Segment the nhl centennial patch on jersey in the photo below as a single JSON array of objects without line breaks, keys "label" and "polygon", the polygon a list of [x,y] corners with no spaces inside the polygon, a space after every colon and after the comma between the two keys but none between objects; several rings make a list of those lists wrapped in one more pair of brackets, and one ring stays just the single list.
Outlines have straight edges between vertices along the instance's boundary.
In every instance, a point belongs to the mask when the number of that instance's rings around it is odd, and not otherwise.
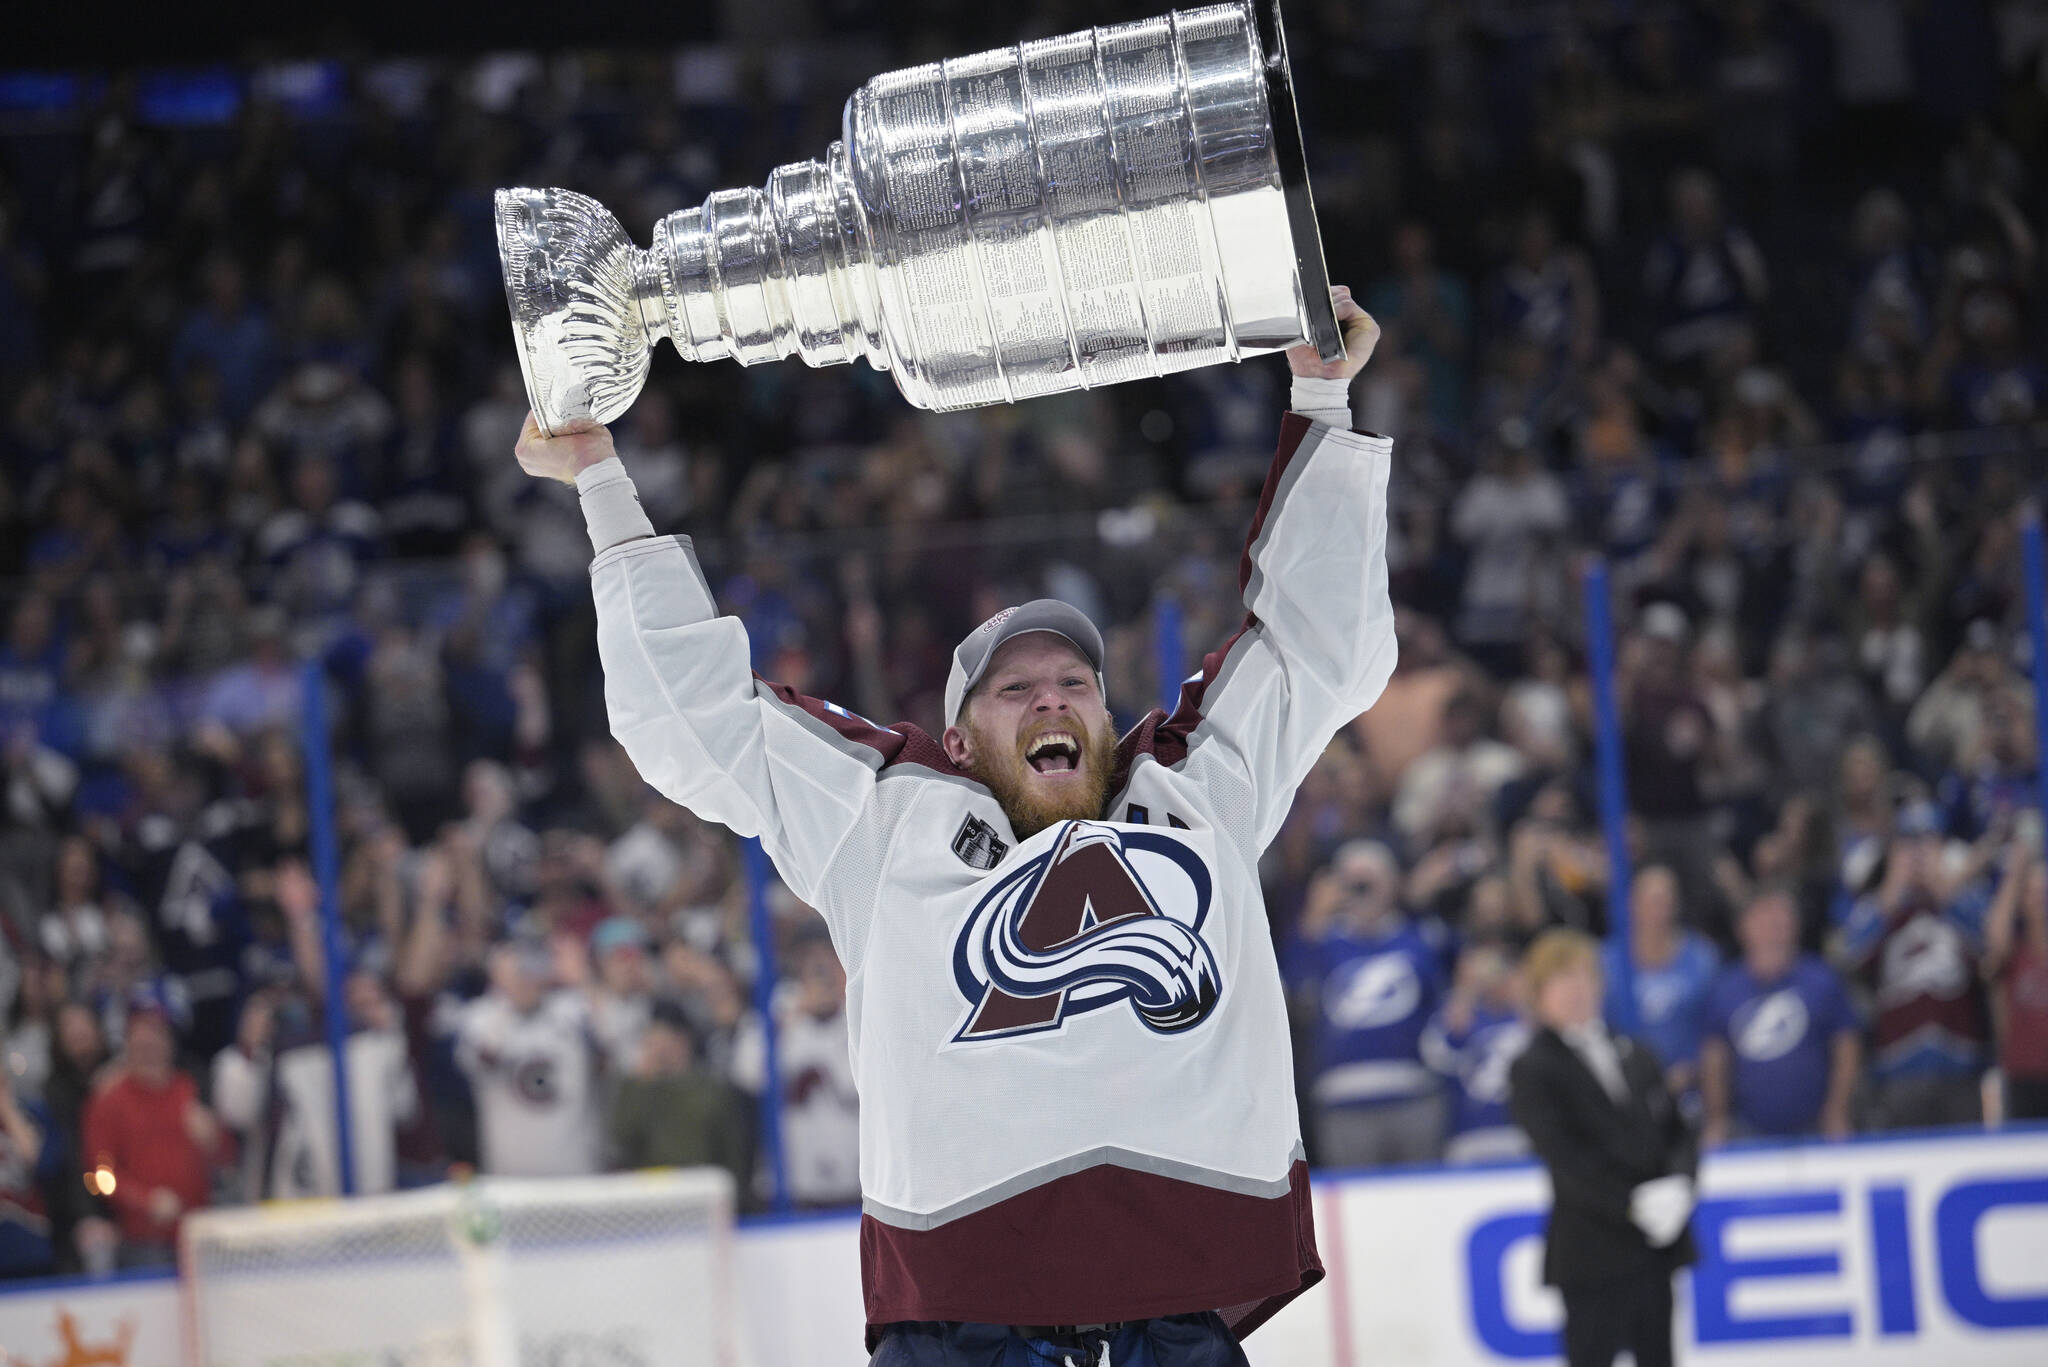
[{"label": "nhl centennial patch on jersey", "polygon": [[1192,1029],[1211,1016],[1223,991],[1221,969],[1200,931],[1209,911],[1213,878],[1200,853],[1174,834],[1078,821],[1066,823],[1045,853],[1023,863],[997,884],[970,912],[955,944],[955,980],[969,1006],[953,1044],[1059,1030],[1071,1016],[1126,1003],[1147,1027],[1163,1035]]},{"label": "nhl centennial patch on jersey", "polygon": [[1008,845],[998,837],[993,827],[981,818],[968,814],[951,844],[954,853],[972,868],[985,871],[994,868],[1008,851]]}]

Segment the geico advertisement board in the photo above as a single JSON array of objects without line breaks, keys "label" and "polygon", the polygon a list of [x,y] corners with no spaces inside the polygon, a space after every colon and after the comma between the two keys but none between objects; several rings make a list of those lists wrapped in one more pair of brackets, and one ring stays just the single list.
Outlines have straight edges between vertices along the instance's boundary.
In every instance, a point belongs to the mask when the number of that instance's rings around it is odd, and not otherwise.
[{"label": "geico advertisement board", "polygon": [[[1742,1367],[1835,1363],[1974,1365],[2048,1363],[2048,1130],[1943,1139],[1875,1139],[1851,1144],[1728,1150],[1708,1159],[1694,1225],[1701,1263],[1679,1282],[1677,1336],[1681,1361]],[[1331,1278],[1248,1342],[1254,1361],[1327,1363],[1335,1367],[1484,1367],[1555,1359],[1561,1306],[1539,1279],[1548,1185],[1539,1169],[1519,1167],[1481,1171],[1398,1174],[1333,1179],[1318,1193],[1319,1240]]]}]

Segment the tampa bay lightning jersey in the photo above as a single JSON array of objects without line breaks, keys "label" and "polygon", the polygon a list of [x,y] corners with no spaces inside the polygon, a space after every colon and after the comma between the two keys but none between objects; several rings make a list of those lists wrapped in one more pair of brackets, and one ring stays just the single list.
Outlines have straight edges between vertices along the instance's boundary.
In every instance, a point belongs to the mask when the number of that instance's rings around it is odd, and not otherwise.
[{"label": "tampa bay lightning jersey", "polygon": [[610,727],[649,783],[699,816],[761,838],[789,888],[823,915],[848,976],[849,1041],[859,1098],[862,1272],[869,1328],[907,1319],[1067,1325],[1216,1310],[1242,1335],[1319,1277],[1296,1108],[1285,1002],[1256,870],[1300,783],[1335,732],[1379,696],[1396,658],[1385,554],[1389,442],[1288,415],[1240,566],[1245,623],[1184,686],[1175,712],[1151,712],[1123,737],[1101,819],[1066,822],[1020,839],[987,788],[949,763],[936,740],[911,725],[881,726],[753,675],[743,625],[718,613],[687,538],[635,538],[601,553],[591,568]]},{"label": "tampa bay lightning jersey", "polygon": [[1287,975],[1315,1005],[1310,1041],[1314,1098],[1324,1105],[1372,1104],[1429,1094],[1437,1088],[1437,1079],[1422,1059],[1421,1044],[1424,1028],[1441,1001],[1442,948],[1413,924],[1402,922],[1377,935],[1343,931],[1292,943],[1288,952]]},{"label": "tampa bay lightning jersey", "polygon": [[1424,1062],[1447,1079],[1453,1088],[1447,1134],[1454,1136],[1511,1126],[1508,1102],[1510,1069],[1528,1042],[1530,1028],[1515,1009],[1480,1006],[1455,1025],[1448,1010],[1440,1009],[1427,1025],[1420,1042]]}]

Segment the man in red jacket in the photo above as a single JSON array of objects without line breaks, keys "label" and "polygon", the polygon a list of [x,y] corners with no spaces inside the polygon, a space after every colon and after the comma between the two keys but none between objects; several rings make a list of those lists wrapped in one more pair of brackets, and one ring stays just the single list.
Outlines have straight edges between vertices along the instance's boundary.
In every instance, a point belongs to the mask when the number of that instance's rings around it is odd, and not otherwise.
[{"label": "man in red jacket", "polygon": [[193,1079],[173,1067],[174,1046],[169,1022],[159,1008],[142,1008],[130,1014],[119,1072],[88,1101],[83,1123],[83,1155],[87,1187],[107,1198],[122,1235],[121,1263],[125,1266],[160,1265],[174,1262],[177,1227],[185,1211],[208,1203],[211,1166],[222,1158],[222,1126],[199,1100]]}]

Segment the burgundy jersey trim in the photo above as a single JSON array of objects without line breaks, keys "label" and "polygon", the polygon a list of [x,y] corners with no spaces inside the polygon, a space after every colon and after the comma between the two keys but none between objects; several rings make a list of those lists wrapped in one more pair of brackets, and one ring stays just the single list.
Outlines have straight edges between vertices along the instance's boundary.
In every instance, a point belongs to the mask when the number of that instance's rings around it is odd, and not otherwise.
[{"label": "burgundy jersey trim", "polygon": [[868,1348],[873,1351],[886,1324],[904,1321],[962,1321],[1011,1325],[1105,1323],[1216,1310],[1240,1339],[1324,1276],[1315,1243],[1307,1163],[1298,1161],[1290,1168],[1288,1193],[1274,1197],[1251,1196],[1114,1166],[1100,1166],[1059,1178],[931,1230],[904,1230],[863,1215],[860,1238]]},{"label": "burgundy jersey trim", "polygon": [[1157,730],[1152,753],[1163,764],[1172,767],[1185,761],[1193,733],[1204,719],[1203,705],[1210,687],[1220,677],[1230,653],[1244,636],[1258,625],[1257,618],[1248,612],[1243,623],[1221,646],[1204,657],[1198,674],[1182,686],[1178,703],[1172,716],[1163,719]]},{"label": "burgundy jersey trim", "polygon": [[[1185,761],[1191,736],[1203,720],[1205,695],[1221,673],[1228,655],[1246,633],[1259,625],[1255,616],[1248,611],[1239,629],[1219,647],[1205,656],[1198,674],[1183,685],[1172,716],[1157,708],[1128,733],[1119,746],[1117,774],[1111,780],[1110,791],[1119,793],[1127,783],[1129,772],[1139,754],[1150,754],[1170,768]],[[1248,589],[1253,571],[1252,550],[1270,517],[1285,478],[1313,424],[1299,413],[1284,413],[1277,448],[1246,536],[1239,566],[1239,593]]]},{"label": "burgundy jersey trim", "polygon": [[1251,550],[1261,533],[1275,503],[1277,494],[1288,469],[1313,425],[1310,420],[1297,413],[1289,412],[1283,415],[1276,453],[1263,484],[1260,499],[1248,531],[1240,562],[1239,585],[1241,592],[1248,586],[1253,568]]},{"label": "burgundy jersey trim", "polygon": [[944,776],[972,780],[972,776],[951,763],[939,742],[917,726],[904,722],[885,728],[834,704],[798,692],[793,687],[756,677],[757,684],[782,704],[798,710],[826,726],[845,739],[873,749],[880,757],[880,767],[884,769],[897,764],[910,764],[930,769]]}]

